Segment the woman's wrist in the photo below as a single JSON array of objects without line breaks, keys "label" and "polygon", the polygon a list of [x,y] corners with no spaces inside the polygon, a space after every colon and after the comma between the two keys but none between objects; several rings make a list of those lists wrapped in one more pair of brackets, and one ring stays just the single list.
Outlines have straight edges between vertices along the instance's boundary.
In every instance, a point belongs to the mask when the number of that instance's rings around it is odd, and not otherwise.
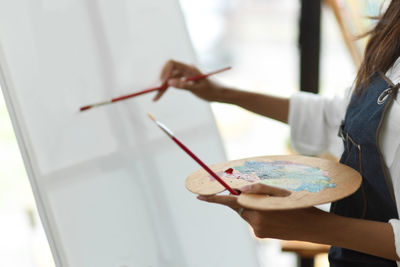
[{"label": "woman's wrist", "polygon": [[276,97],[270,95],[240,90],[227,87],[220,87],[216,90],[213,90],[214,94],[211,101],[219,102],[224,103],[236,105],[241,107],[247,110],[266,117],[277,120],[282,122],[287,123],[288,119],[289,105],[289,99],[286,98]]},{"label": "woman's wrist", "polygon": [[227,87],[221,86],[219,86],[213,90],[212,91],[213,93],[210,101],[215,102],[231,104],[236,104],[234,100],[236,95],[238,94],[238,90],[237,90]]}]

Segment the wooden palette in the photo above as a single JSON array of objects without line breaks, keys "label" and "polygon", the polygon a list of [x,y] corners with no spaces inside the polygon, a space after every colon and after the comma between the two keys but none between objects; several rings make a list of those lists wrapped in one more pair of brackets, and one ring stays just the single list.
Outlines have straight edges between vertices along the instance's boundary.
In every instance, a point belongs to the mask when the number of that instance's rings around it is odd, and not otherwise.
[{"label": "wooden palette", "polygon": [[[255,194],[241,194],[238,198],[238,202],[243,206],[251,209],[262,210],[280,210],[310,207],[316,205],[332,202],[343,198],[355,192],[361,184],[362,179],[360,174],[352,168],[340,163],[324,159],[295,155],[288,155],[286,156],[269,156],[249,158],[237,160],[211,165],[210,168],[215,172],[230,186],[235,189],[239,189],[245,185],[260,182],[275,186],[282,187],[291,191],[291,195],[286,197],[273,197],[265,195]],[[204,170],[200,169],[189,175],[186,180],[186,186],[188,190],[196,194],[203,195],[211,195],[219,193],[226,189],[221,185]],[[251,174],[251,166],[266,166],[268,175],[272,175],[270,179],[266,174],[262,174],[262,180],[257,176],[261,173],[255,168]],[[293,169],[299,168],[300,172],[292,171],[288,171],[286,176],[286,167]],[[224,172],[231,168],[233,169],[233,174],[226,173]],[[275,173],[279,173],[280,177],[273,177]],[[307,177],[318,177],[310,180]],[[306,177],[303,179],[297,179],[297,177]]]}]

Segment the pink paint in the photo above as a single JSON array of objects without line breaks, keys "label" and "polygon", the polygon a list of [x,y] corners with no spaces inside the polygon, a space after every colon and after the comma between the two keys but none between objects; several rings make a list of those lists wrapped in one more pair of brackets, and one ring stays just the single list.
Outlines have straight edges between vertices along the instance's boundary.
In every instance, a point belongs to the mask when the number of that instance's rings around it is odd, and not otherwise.
[{"label": "pink paint", "polygon": [[[256,182],[261,180],[255,175],[249,174],[244,174],[234,173],[232,168],[230,168],[222,172],[217,172],[217,176],[218,175],[223,178],[236,179],[240,179],[249,182]],[[213,176],[209,175],[210,181],[214,182],[216,180]]]}]

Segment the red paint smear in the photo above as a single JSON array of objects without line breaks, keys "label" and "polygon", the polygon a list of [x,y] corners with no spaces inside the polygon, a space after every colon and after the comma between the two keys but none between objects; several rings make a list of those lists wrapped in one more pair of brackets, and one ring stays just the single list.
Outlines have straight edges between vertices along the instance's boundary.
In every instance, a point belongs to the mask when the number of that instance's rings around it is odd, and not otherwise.
[{"label": "red paint smear", "polygon": [[224,172],[231,175],[233,174],[233,170],[234,169],[230,168],[224,171]]},{"label": "red paint smear", "polygon": [[93,106],[89,105],[88,106],[84,106],[80,108],[80,111],[84,111],[89,109]]}]

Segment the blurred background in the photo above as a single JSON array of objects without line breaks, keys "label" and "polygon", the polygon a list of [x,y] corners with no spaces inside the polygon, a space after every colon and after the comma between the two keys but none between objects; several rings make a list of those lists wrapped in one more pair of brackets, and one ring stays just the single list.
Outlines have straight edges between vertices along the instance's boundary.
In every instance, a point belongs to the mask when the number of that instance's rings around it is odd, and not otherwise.
[{"label": "blurred background", "polygon": [[[289,96],[300,89],[299,25],[302,1],[298,0],[181,0],[182,7],[197,56],[200,69],[208,71],[227,66],[232,66],[233,70],[218,75],[214,78],[220,82],[241,89],[283,96]],[[48,244],[37,213],[32,193],[5,104],[3,97],[0,96],[0,266],[31,267],[50,267],[54,266]],[[320,51],[318,87],[319,93],[330,96],[343,93],[352,83],[356,73],[357,59],[354,49],[361,54],[365,40],[358,41],[353,48],[346,47],[346,32],[352,36],[360,34],[372,27],[374,22],[365,17],[378,15],[384,0],[322,1],[320,24]],[[240,108],[224,104],[211,104],[224,144],[228,160],[253,156],[284,154],[292,153],[290,149],[289,129],[286,125],[255,115]],[[261,266],[296,266],[297,262],[296,254],[288,252],[281,252],[281,243],[275,240],[259,240],[259,257]],[[316,266],[327,266],[326,254],[321,254],[316,261]],[[340,26],[340,17],[345,27],[345,31]],[[313,58],[303,58],[306,63]],[[307,0],[314,3],[320,0]]]}]

